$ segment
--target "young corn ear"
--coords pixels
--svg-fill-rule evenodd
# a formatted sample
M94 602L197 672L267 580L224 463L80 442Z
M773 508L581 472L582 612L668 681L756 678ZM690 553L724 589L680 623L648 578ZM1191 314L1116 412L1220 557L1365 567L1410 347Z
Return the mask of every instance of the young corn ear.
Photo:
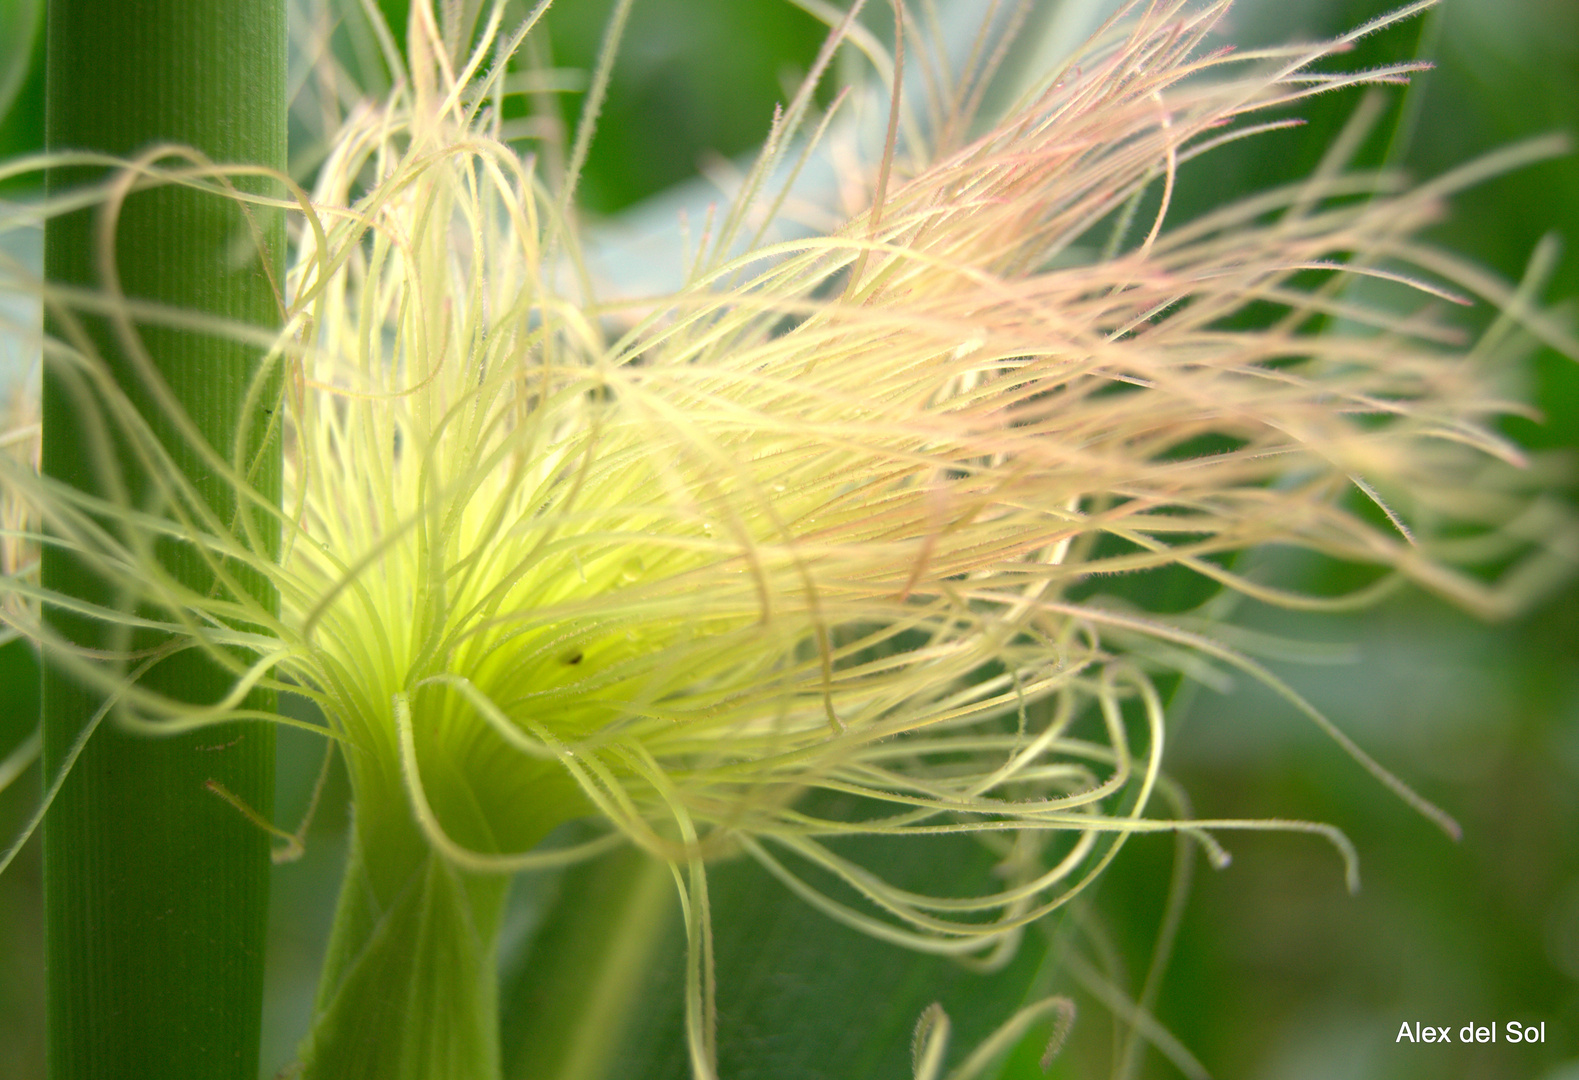
M500 137L499 76L543 9L506 36L495 4L469 51L424 2L412 5L407 77L342 123L298 219L288 334L274 344L287 456L284 510L261 505L240 456L215 447L210 464L285 532L277 563L246 525L205 518L182 475L146 448L169 514L63 489L8 458L5 494L40 524L9 537L71 547L123 586L128 604L93 616L181 635L236 671L236 694L204 708L142 690L135 658L74 654L35 614L50 603L17 561L7 567L5 619L115 696L115 722L156 735L231 719L247 687L268 685L315 701L344 754L356 803L351 860L304 1065L309 1077L478 1078L498 1071L493 961L507 874L633 843L673 865L688 924L687 1030L694 1072L712 1076L715 1058L705 860L742 851L831 917L906 947L1002 963L1023 929L1082 890L1135 831L1186 830L1219 855L1210 831L1257 823L1182 820L1157 804L1164 738L1156 674L1245 672L1272 685L1403 797L1451 830L1453 825L1199 618L1151 616L1099 598L1102 577L1176 565L1269 603L1324 609L1364 602L1409 579L1486 615L1512 611L1573 563L1572 523L1520 473L1521 454L1497 433L1500 372L1524 344L1507 326L1469 342L1445 313L1478 294L1542 339L1575 348L1527 296L1418 239L1457 188L1562 149L1553 139L1512 149L1413 189L1391 174L1349 172L1350 132L1309 180L1173 226L1167 216L1177 170L1214 146L1260 129L1244 117L1345 85L1401 81L1413 64L1350 75L1311 74L1311 65L1424 3L1328 43L1231 54L1205 47L1224 3L1128 3L1084 48L993 119L976 113L1000 53L993 26L953 80L938 41L918 46L932 78L924 117L895 89L883 153L844 184L866 204L834 231L776 239L777 180L807 147L815 84L841 44L862 43L898 88L904 69L845 16L729 208L711 223L677 292L632 299L597 293L570 208L590 121L554 188ZM968 899L922 897L881 880L841 853L840 837L1002 834L1006 877L1000 892ZM1225 555L1267 545L1291 546L1384 570L1380 583L1348 597L1311 596L1232 568ZM47 352L93 386L98 419L128 445L148 448L146 429L75 341L50 341ZM190 544L213 560L216 588L198 596L162 574L155 547ZM279 588L281 615L261 610L223 569L246 563ZM576 818L598 823L589 840L543 848L545 836ZM866 808L855 818L819 816L817 791ZM191 173L145 163L145 182L207 182ZM812 884L828 873L865 899L858 907ZM1503 565L1494 582L1463 565ZM1276 312L1244 329L1249 306Z

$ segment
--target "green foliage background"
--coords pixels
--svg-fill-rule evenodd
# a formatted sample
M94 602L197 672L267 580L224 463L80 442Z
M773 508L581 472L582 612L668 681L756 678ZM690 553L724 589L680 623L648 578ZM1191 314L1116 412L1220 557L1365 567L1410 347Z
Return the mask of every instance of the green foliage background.
M1487 627L1418 595L1356 617L1295 617L1243 603L1236 618L1278 634L1358 645L1359 661L1341 666L1279 665L1279 670L1377 756L1464 823L1465 839L1455 846L1375 784L1322 737L1252 686L1227 699L1205 691L1176 700L1170 766L1203 816L1292 817L1334 822L1357 842L1366 885L1350 898L1332 852L1311 840L1279 835L1229 837L1235 863L1220 873L1199 868L1156 1015L1216 1077L1252 1080L1405 1080L1441 1077L1579 1079L1579 590L1571 587L1514 623ZM1070 991L1082 1006L1075 1037L1053 1076L1106 1077L1119 1039L1108 1013L1069 977L1068 953L1106 957L1137 988L1163 911L1175 845L1168 838L1137 839L1128 846L1088 907L1027 939L1015 963L991 978L882 946L829 923L741 862L716 871L723 1074L728 1080L907 1077L909 1031L922 1008L940 997L955 1022L957 1052L973 1044L1031 993ZM817 24L780 0L638 0L582 194L589 210L608 215L695 173L700 156L748 151L822 38ZM1422 51L1439 65L1402 95L1396 137L1366 149L1427 177L1495 146L1579 122L1579 9L1569 0L1447 0L1432 20L1367 42L1344 66L1367 66ZM303 861L276 869L263 1076L286 1064L305 1025L343 850L345 785L334 776ZM1572 156L1489 183L1461 197L1436 239L1515 278L1542 234L1555 229L1567 245L1548 297L1579 297L1579 159ZM593 956L595 941L575 924L575 911L620 888L618 872L597 867L522 885L507 933L505 1047L532 1076L529 1009L543 1007L533 981ZM36 844L0 882L0 1080L43 1076L39 869ZM1350 94L1306 104L1307 127L1235 145L1198 163L1181 188L1177 215L1304 173L1357 100ZM670 914L622 1030L609 1032L614 1076L681 1078L679 922ZM1269 41L1339 31L1391 6L1371 0L1257 0L1231 15L1236 39ZM1547 419L1508 425L1527 447L1579 454L1579 364L1547 352L1534 363L1528 391ZM36 672L24 646L0 649L0 755L26 737L37 711ZM1404 1021L1438 1025L1546 1023L1544 1045L1417 1046L1394 1041ZM588 67L601 35L608 0L561 0L547 27L555 64ZM958 849L887 853L893 875L933 882L987 874L987 859L965 841ZM321 748L289 730L281 734L279 813L287 824L305 803ZM0 130L7 153L37 145L36 101L25 91ZM0 797L0 828L12 835L39 796L36 771ZM1035 1077L1039 1034L1009 1059L1004 1077ZM1157 1053L1147 1054L1138 1076L1178 1076ZM1314 585L1342 569L1309 566Z

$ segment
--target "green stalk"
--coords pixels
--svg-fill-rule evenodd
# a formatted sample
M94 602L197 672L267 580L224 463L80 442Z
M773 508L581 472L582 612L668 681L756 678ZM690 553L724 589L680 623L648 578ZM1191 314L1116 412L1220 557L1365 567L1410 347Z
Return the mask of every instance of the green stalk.
M429 844L413 818L398 772L362 754L350 761L355 805L350 854L318 993L312 1030L301 1052L302 1080L492 1080L499 1075L497 953L509 877L499 874L467 874L447 862Z
M434 694L419 692L412 725L399 737L410 755L366 742L345 755L354 804L351 850L320 982L312 1029L301 1050L302 1080L497 1080L500 1074L498 957L500 928L511 878L506 873L469 871L448 860L418 818L429 813L451 841L471 851L495 853L530 850L558 825L586 813L586 804L565 772L549 761L501 789L478 782L477 762L499 761L511 752L496 736L449 743L432 720ZM409 782L420 771L420 809L414 805ZM516 808L517 814L501 814L501 804Z
M271 813L274 733L267 722L235 723L165 740L130 736L106 723L94 734L59 793L44 830L49 1070L53 1080L168 1077L253 1080L257 1073L269 866L268 837L204 785L215 780L264 815ZM285 12L282 0L50 0L47 19L46 143L51 150L87 149L126 157L159 142L190 145L215 162L285 166ZM126 295L268 328L279 325L284 223L277 214L252 213L267 252L237 240L252 235L237 204L216 196L167 187L131 196L115 232L117 269ZM144 325L140 332L159 371L214 450L228 459L258 357L256 349L191 331ZM222 521L233 519L235 496L157 411L106 322L87 320L85 327L115 376ZM86 490L103 490L84 433L100 420L82 412L61 377L45 372L43 470ZM101 704L101 695L49 664L43 679L45 775L58 774L74 740ZM91 209L49 222L45 244L46 275L53 281L98 289L96 214ZM217 701L233 680L219 665L188 649L155 665L142 680L151 689L192 703ZM45 549L43 587L113 605L117 589L59 550ZM253 424L253 483L278 497L281 465L278 441L263 445L264 424ZM160 552L166 566L190 586L206 591L212 578L194 551L172 542ZM56 610L47 613L54 630L83 645L108 644L108 629ZM56 169L47 180L53 193L101 178L90 171ZM236 572L264 604L278 605L265 580ZM135 472L122 477L135 503L148 487ZM255 524L277 546L278 527L260 518ZM250 706L270 709L273 698L259 693Z
M507 988L512 1024L500 1042L499 939L510 877L459 870L432 847L412 816L400 774L368 754L349 757L355 795L351 853L319 989L313 1029L302 1050L302 1080L497 1080L501 1075L539 1080L597 1080L607 1074L637 1007L655 953L675 928L675 889L669 867L634 849L623 849L567 872L563 900L537 934L528 963ZM428 758L427 791L444 804L446 822L479 849L495 840L482 812L467 813L467 784L440 753ZM539 822L541 832L559 821L550 810Z

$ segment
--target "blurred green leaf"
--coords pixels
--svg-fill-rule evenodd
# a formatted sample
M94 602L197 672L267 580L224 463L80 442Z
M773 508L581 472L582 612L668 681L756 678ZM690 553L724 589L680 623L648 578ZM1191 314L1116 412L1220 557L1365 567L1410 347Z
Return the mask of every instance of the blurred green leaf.
M776 104L787 101L796 83L809 67L827 31L819 22L782 0L642 0L632 11L578 196L583 205L596 213L611 213L697 174L700 163L709 155L732 156L758 147L768 133ZM595 63L613 0L589 0L552 6L545 20L554 65L590 70ZM574 132L583 94L564 94L563 115L566 130Z
M37 729L39 721L39 700L40 676L36 653L26 641L17 639L0 646L0 760Z
M43 0L0 0L0 121L6 117L20 94L32 70L35 47L42 38L43 16Z
M952 1022L949 1061L957 1063L1019 1009L1036 986L1048 948L1044 934L1028 933L1010 962L994 973L979 973L949 958L914 953L838 924L794 895L757 864L743 858L717 864L710 872L718 992L719 1074L734 1080L909 1080L912 1035L922 1011L940 1001ZM545 1045L586 1009L564 997L596 992L601 980L582 964L606 962L609 944L632 918L645 917L629 910L632 855L568 873L523 965L505 989L503 1026L507 1060L515 1059L511 1078L688 1080L690 1074L683 1029L684 943L672 881L662 881L662 926L647 939L650 951L635 984L624 986L637 1006L619 1013L619 1025L600 1029L605 1058L598 1072L558 1072L560 1061L533 1057L529 1044ZM975 840L950 837L861 845L861 864L906 888L944 895L976 895L1002 883L994 874L995 856Z
M44 39L43 0L0 0L0 161L43 150L44 86L43 67ZM0 191L39 181L35 176L0 184Z

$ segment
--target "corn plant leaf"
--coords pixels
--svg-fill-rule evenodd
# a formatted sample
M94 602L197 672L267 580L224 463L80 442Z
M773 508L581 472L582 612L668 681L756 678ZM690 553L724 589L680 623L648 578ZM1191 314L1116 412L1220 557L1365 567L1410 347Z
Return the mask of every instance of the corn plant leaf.
M735 858L710 870L718 994L717 1031L720 1075L737 1080L900 1080L911 1076L911 1044L917 1021L929 1005L940 1003L951 1021L950 1061L961 1059L1019 1009L1040 980L1048 945L1044 934L1028 932L1010 961L992 973L979 973L951 958L913 953L836 923L791 893L749 858ZM565 993L595 996L598 977L588 966L610 962L608 942L644 914L631 910L633 871L628 860L572 872L559 884L524 958L507 978L502 998L506 1076L514 1080L605 1080L635 1076L659 1080L686 1080L690 1075L682 1016L684 938L671 880L644 901L660 910L642 963L622 976L632 1006L599 1031L598 1062L570 1064L561 1041L593 1006L566 1001ZM858 857L869 869L912 890L959 896L991 886L997 857L976 841L955 837L900 844L865 844Z

